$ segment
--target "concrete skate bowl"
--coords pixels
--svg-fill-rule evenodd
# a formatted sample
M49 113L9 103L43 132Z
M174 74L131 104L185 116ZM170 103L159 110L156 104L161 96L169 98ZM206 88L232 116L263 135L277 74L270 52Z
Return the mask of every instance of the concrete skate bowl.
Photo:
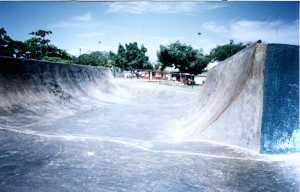
M263 153L275 153L296 152L300 150L299 121L299 47L297 46L274 44L257 44L244 49L232 57L222 62L208 73L208 77L205 85L200 91L200 103L198 108L193 111L183 123L179 125L175 136L179 135L183 139L195 140L202 139L213 140L246 148ZM186 130L181 128L186 126Z
M13 131L32 132L36 134L67 135L71 137L75 135L87 137L98 136L109 136L122 137L130 139L152 139L156 137L160 131L159 128L169 120L175 117L179 117L183 112L174 113L173 111L184 106L188 107L193 103L192 100L184 101L184 97L195 98L196 91L191 90L179 89L173 90L172 87L153 85L139 81L114 79L110 70L103 68L78 65L53 63L31 60L27 60L7 58L4 57L0 59L1 65L1 73L0 80L1 84L0 119L1 128ZM158 110L162 113L157 117ZM143 130L139 129L143 126Z
M261 44L249 47L221 63L209 72L208 78L204 87L185 88L151 83L139 80L114 79L109 69L77 65L52 63L32 60L26 60L0 57L0 191L158 191L171 191L175 192L192 191L300 191L300 168L298 156L288 156L289 161L285 161L287 156L276 156L262 155L258 153L282 153L299 151L298 101L298 55L299 51L297 46L272 44L268 45Z
M165 85L158 86L143 82L113 79L110 69L96 67L51 63L32 60L15 59L2 57L0 61L1 65L0 85L0 124L2 129L25 130L56 134L60 133L92 136L112 136L133 139L183 142L194 141L209 141L236 146L262 153L275 153L296 152L300 150L299 131L299 79L298 75L299 67L299 46L272 44L256 44L248 47L221 63L210 71L205 85L198 89L173 89ZM76 115L89 113L96 118L80 117ZM66 123L66 117L71 118L70 122ZM93 127L88 129L84 126Z
M80 67L76 65L68 65L28 60L15 59L2 57L1 60L0 91L1 99L0 103L1 115L1 127L9 126L14 127L23 126L27 126L41 119L51 117L42 117L49 114L55 110L55 114L52 115L61 117L67 115L73 111L79 109L83 110L91 105L83 105L88 102L93 103L93 98L97 97L103 93L109 93L113 86L109 84L108 79L109 74L108 69L92 67Z

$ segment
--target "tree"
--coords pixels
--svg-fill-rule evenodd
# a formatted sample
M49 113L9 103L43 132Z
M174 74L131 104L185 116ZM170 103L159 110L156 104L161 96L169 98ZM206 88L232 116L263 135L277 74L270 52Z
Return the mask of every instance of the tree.
M126 55L126 51L123 45L119 44L118 50L117 54L115 58L116 59L115 61L116 67L123 69L127 69L128 67L128 63Z
M18 58L39 59L51 61L57 61L67 63L71 63L72 59L71 55L64 50L57 48L54 44L50 44L50 40L46 37L52 33L51 31L39 30L38 31L29 33L32 37L24 42L20 41L16 41L9 37L5 29L0 27L0 55L14 57Z
M161 70L163 65L162 63L158 62L157 62L153 64L153 69L156 70Z
M116 62L117 54L116 54L111 51L109 51L108 56L108 64L109 66L116 67Z
M95 51L88 54L83 54L79 56L76 62L76 63L86 65L99 66L112 67L112 62L110 62L111 53L96 51Z
M14 51L11 46L9 46L12 42L13 41L7 34L6 30L4 28L0 28L0 55L3 56L13 56L14 52Z
M26 51L25 56L26 58L37 59L45 59L53 57L55 58L59 58L63 60L71 60L71 56L64 50L57 48L54 44L50 44L50 40L46 37L51 34L52 34L52 31L39 30L38 31L29 33L32 37L24 42L26 46Z
M53 33L51 31L39 30L38 31L29 33L32 37L24 42L25 43L27 47L27 51L26 56L28 58L37 59L41 59L46 56L48 56L48 52L50 51L51 52L55 51L56 46L49 47L49 44L50 40L45 38L48 35Z
M22 55L25 49L25 47L24 43L20 41L16 41L9 37L5 29L4 28L0 28L0 55L3 56L18 57L22 57Z
M141 48L139 48L137 43L135 42L133 43L125 44L126 50L126 59L128 62L128 68L129 70L138 69L143 69L147 66L149 65L149 58L144 54L148 51L147 50L142 44Z
M198 74L202 72L209 62L209 58L203 54L202 50L198 50L194 49L189 45L183 44L181 42L177 41L174 43L169 44L171 45L165 46L161 45L159 50L157 54L159 62L162 64L162 69L163 69L168 66L176 66L174 67L180 70L178 71L185 73Z
M38 38L40 38L44 41L43 44L49 43L51 41L45 38L47 35L53 34L52 33L52 31L38 30L39 31L29 33L29 34L34 36Z
M233 40L230 40L230 43L225 45L217 46L216 48L212 49L209 56L212 62L213 61L222 61L228 58L246 47L248 45L241 43L235 44Z
M141 47L138 46L137 42L132 42L134 43L129 43L124 46L120 44L119 45L118 49L117 54L115 54L111 52L110 55L111 60L114 62L115 66L124 70L148 69L152 69L152 65L149 61L149 59L146 55L147 50L145 46L141 45Z
M201 52L199 52L197 56L197 57L196 61L191 63L189 68L188 73L193 74L198 74L202 73L207 66L210 61L209 57L206 55L205 55Z

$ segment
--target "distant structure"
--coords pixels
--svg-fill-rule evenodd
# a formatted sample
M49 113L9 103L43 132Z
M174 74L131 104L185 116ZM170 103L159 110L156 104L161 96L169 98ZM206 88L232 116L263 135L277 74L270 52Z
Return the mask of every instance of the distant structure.
M194 80L195 82L195 84L200 85L204 85L205 81L206 81L208 72L204 72L200 74L195 76Z
M144 75L143 76L145 80L152 81L160 81L162 80L167 81L171 81L186 84L190 85L194 85L195 83L194 78L195 76L191 74L187 73L180 73L178 69L176 69L173 67L166 67L163 71L159 70L155 71L148 70L144 71Z

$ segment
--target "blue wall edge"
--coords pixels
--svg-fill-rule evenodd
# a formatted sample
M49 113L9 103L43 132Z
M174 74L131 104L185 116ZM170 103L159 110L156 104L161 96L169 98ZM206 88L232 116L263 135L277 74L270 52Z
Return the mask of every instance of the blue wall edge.
M264 68L264 79L263 88L264 92L263 101L262 123L261 130L261 153L273 154L280 153L287 153L300 152L300 140L299 117L299 46L278 44L267 44L266 57Z

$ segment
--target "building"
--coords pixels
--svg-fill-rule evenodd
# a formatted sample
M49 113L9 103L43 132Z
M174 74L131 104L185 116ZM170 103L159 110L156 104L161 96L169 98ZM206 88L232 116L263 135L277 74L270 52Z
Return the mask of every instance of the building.
M207 73L209 72L204 72L200 74L195 76L194 81L195 79L195 84L199 85L203 85L205 82L207 77Z

